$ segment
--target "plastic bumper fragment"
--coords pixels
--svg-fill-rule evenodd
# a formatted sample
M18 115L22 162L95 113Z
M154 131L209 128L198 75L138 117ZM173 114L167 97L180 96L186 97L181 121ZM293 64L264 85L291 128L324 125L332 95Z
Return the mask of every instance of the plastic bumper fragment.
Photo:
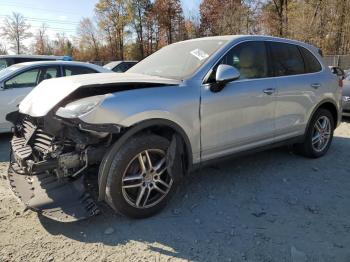
M8 179L12 190L19 199L27 206L31 209L40 213L44 216L57 221L64 222L72 222L88 218L99 213L99 210L94 201L86 191L84 184L83 176L76 180L68 179L62 179L58 180L55 175L45 173L29 176L15 172L16 168L9 168L8 175Z

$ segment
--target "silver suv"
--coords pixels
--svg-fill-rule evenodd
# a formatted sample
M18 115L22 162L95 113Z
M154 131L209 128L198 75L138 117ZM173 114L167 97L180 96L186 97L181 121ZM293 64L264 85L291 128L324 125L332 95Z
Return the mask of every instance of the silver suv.
M315 158L323 156L330 147L334 131L341 119L341 89L337 78L324 63L316 48L301 42L264 36L223 36L191 40L169 45L145 59L123 74L92 74L44 81L29 94L19 106L19 111L8 114L7 119L15 124L14 136L11 142L13 152L8 176L12 189L29 206L47 216L60 221L72 221L88 217L99 212L98 207L84 188L84 178L95 179L99 200L104 200L115 210L127 216L141 218L151 216L160 210L174 193L184 175L199 166L214 160L252 150L256 150L288 144L293 144L298 152L308 157ZM87 176L89 167L99 165L98 175Z

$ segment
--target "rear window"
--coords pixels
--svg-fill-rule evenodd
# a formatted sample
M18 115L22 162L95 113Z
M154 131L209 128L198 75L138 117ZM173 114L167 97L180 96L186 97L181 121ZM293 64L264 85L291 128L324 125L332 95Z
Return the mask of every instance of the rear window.
M305 66L303 58L299 50L298 46L291 44L282 43L274 42L270 42L271 52L273 60L273 67L275 76L286 76L304 74L305 72Z
M302 47L299 47L303 55L305 63L307 73L311 73L318 72L322 70L322 66L321 65L315 56L308 50Z

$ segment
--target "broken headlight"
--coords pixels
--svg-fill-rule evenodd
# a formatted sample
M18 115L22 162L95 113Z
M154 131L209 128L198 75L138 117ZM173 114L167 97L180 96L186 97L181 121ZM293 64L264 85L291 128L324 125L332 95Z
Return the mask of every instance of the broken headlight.
M77 118L81 116L90 112L102 103L102 102L105 98L105 95L101 95L99 96L95 96L81 99L70 103L63 107L61 107L57 110L56 115L65 118Z

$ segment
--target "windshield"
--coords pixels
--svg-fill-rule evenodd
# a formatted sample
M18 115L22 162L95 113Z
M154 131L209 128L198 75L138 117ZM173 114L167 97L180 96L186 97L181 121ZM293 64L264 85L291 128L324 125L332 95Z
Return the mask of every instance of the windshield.
M0 70L1 70L7 67L8 66L7 63L6 59L0 59Z
M127 71L129 73L137 73L181 80L191 75L202 65L220 48L228 41L224 40L212 40L202 39L204 40L189 41L181 42L164 47L155 53L140 62Z

